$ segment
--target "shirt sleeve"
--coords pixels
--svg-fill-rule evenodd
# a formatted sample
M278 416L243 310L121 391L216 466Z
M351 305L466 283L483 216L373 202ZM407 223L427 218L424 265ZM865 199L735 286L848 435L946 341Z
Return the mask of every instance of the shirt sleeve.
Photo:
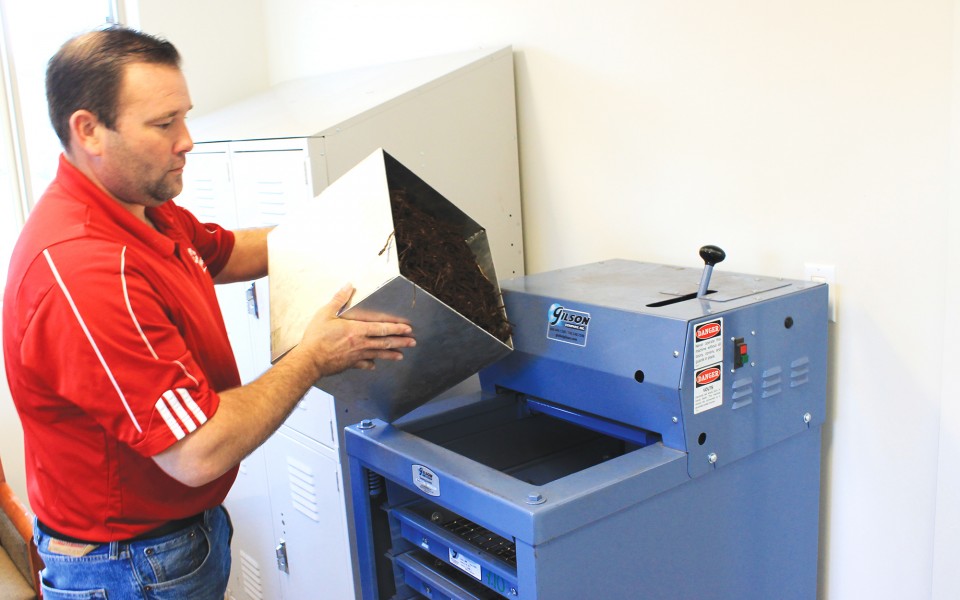
M33 267L32 278L51 278L52 284L32 316L20 349L22 365L54 409L71 418L91 418L110 436L144 456L153 456L202 426L216 411L219 401L198 358L189 350L182 331L175 322L176 307L162 301L165 293L157 287L156 278L131 261L124 246L80 243L51 247Z

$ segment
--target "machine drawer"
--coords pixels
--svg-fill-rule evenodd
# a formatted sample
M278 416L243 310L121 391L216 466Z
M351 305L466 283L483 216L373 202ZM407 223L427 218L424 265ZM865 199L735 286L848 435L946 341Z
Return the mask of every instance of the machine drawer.
M432 600L495 600L500 596L441 560L423 551L414 550L395 557L394 562L403 575L404 583L420 594Z
M416 504L392 509L389 514L399 525L400 535L409 542L438 559L456 575L467 578L470 583L479 584L501 596L509 598L518 596L515 544L479 525L431 503L421 502Z

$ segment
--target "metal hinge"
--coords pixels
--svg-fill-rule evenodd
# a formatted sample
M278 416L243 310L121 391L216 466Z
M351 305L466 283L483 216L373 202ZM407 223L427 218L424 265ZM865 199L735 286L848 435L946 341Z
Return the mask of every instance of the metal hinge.
M289 567L285 541L281 540L280 544L276 548L277 569L289 575Z

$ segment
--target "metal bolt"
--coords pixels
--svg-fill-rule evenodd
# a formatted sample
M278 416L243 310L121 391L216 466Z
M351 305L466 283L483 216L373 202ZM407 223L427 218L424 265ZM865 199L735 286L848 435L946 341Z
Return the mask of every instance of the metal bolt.
M671 419L672 423L677 424L679 421L678 417L674 416Z
M811 413L807 412L808 413L804 413L803 418L804 423L808 424L812 421L812 417Z
M510 595L515 596L519 595L518 594L518 592L516 588L510 588Z
M717 454L712 452L707 456L708 463L710 464L714 464L717 462L718 458Z
M526 503L528 504L535 505L544 503L545 499L542 494L538 493L531 493L527 495Z
M371 429L375 427L375 425L373 421L369 419L362 419L359 425L359 429L364 430Z
M675 358L679 357L680 354L679 351L674 351L673 353L673 357Z

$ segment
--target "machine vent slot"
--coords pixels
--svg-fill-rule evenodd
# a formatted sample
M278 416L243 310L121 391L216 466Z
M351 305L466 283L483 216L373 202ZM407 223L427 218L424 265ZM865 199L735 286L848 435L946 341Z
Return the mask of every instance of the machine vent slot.
M765 390L761 393L761 397L764 399L780 394L782 391L782 387L778 386Z
M761 388L761 398L765 399L782 393L782 379L781 375L784 370L779 365L762 371Z
M733 390L732 397L732 409L735 410L742 408L751 404L753 400L753 381L752 377L745 377L734 381L732 385Z
M790 387L793 388L804 385L809 382L809 374L810 370L808 357L803 357L793 361L791 364L790 381Z
M501 559L510 565L516 568L516 549L514 543L467 519L460 517L442 524L445 529L487 553Z
M288 456L287 461L292 505L297 510L315 522L319 522L316 488L314 475L312 469L307 465Z
M242 550L239 550L241 587L248 597L257 600L263 600L264 597L260 566L254 558Z

